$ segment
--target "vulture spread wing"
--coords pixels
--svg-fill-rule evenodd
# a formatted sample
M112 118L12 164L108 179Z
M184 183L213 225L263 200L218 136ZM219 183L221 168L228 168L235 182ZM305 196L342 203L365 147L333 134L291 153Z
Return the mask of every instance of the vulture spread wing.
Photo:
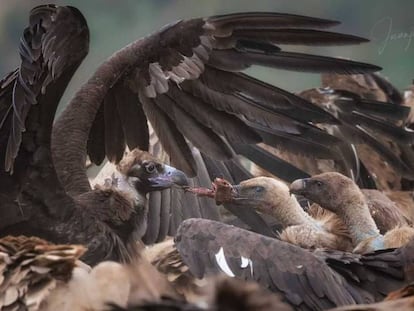
M42 193L42 201L51 214L63 213L62 204L68 200L59 184L51 161L50 150L50 136L56 108L68 82L88 51L89 35L88 27L82 15L75 7L57 7L53 5L44 5L35 8L31 11L29 25L24 31L19 48L21 63L20 67L4 78L0 83L0 164L4 168L0 170L0 212L2 216L0 222L0 227L14 223L19 218L29 217L30 212L22 209L22 205L18 206L17 202L23 186L26 185L29 195L38 198Z
M324 158L341 157L330 149L332 144L341 144L340 140L325 133L312 124L321 122L336 123L335 118L327 112L288 92L239 72L253 65L258 65L299 71L353 73L370 72L378 70L377 66L342 59L284 51L277 44L331 45L336 44L354 44L366 41L362 38L319 30L339 23L332 21L288 14L252 12L183 20L166 26L156 33L134 42L117 52L98 68L94 75L75 97L72 103L86 102L91 104L91 115L82 119L76 127L64 127L65 120L75 117L76 111L71 104L55 126L60 129L53 139L66 139L76 144L78 150L86 149L92 161L99 163L106 155L110 160L119 161L126 146L148 148L148 132L145 120L149 120L170 158L171 164L194 177L197 169L188 141L203 153L217 160L227 160L232 158L235 150L260 163L262 158L255 158L257 153L245 151L244 147L263 141L269 144L304 153L312 153ZM82 154L68 164L56 162L57 170L63 172L60 179L74 191L84 192L88 186L86 177L70 186L74 173L83 169L84 159ZM89 134L85 142L74 137L80 130ZM55 150L60 159L68 150Z
M414 246L414 240L401 249L380 251L370 254L360 255L335 251L317 251L313 253L300 247L235 227L213 221L198 219L191 219L183 222L175 239L176 246L184 261L189 267L193 274L199 277L220 273L224 273L234 277L256 281L264 287L280 294L284 300L299 310L321 310L347 304L364 303L382 300L389 292L397 289L411 281L414 275L412 269L414 258L412 250Z

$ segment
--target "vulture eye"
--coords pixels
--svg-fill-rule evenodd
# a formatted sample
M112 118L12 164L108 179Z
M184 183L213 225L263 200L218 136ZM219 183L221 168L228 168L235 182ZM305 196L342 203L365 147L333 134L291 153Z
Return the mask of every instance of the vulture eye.
M258 186L255 188L255 192L258 193L260 193L264 191L264 188L260 186Z
M151 174L154 173L154 172L156 168L154 164L153 163L149 163L151 164L148 164L145 168L147 172L147 173Z

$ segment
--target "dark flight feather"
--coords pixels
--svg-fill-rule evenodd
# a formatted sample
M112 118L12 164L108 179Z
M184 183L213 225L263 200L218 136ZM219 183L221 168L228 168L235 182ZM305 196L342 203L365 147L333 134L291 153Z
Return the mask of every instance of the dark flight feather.
M324 92L335 94L338 98L335 99L335 105L341 108L342 111L347 112L354 110L358 112L383 118L387 120L395 122L397 121L406 119L409 116L410 108L405 106L393 104L392 102L380 102L375 100L362 98L361 96L352 92L344 90L331 90L329 89ZM374 74L368 75L373 76Z
M233 94L247 98L254 99L256 104L261 104L264 109L277 114L287 115L304 121L312 120L314 122L334 122L335 118L324 110L314 105L300 97L284 90L276 87L242 73L232 73L220 70L210 67L206 67L204 74L199 78L203 83L213 90L227 94ZM306 115L305 119L301 119L302 113ZM226 81L226 83L220 83L220 81ZM292 107L294 111L291 113Z
M227 113L240 115L244 117L249 121L271 128L295 134L301 133L300 124L292 121L282 115L278 115L269 109L260 105L250 100L236 97L230 94L224 94L209 88L198 81L190 81L192 82L182 87L187 91L192 92L195 96L199 97L204 101L212 105L215 109L227 112Z
M207 21L213 23L220 33L220 28L233 30L242 29L259 29L263 28L265 29L291 27L302 27L325 28L334 26L340 24L340 22L336 21L299 15L283 13L269 12L248 12L244 13L238 13L222 15L218 15L207 18Z
M136 148L147 151L149 147L149 132L146 118L137 94L132 92L129 88L118 84L114 86L114 90L117 103L117 108L127 145L130 150Z
M184 110L190 114L201 123L212 129L219 134L234 142L249 144L253 144L261 142L260 136L258 135L236 116L217 110L203 102L201 98L193 96L190 94L182 91L175 87L171 87L170 92L171 95L174 99L175 103L181 106Z
M407 164L403 162L401 158L384 145L362 127L358 126L354 127L348 126L343 126L341 133L349 139L355 138L362 141L374 150L386 161L400 174L408 178L412 178L413 174L413 170L411 170Z
M295 71L312 72L332 72L346 74L353 74L371 72L382 70L377 66L364 63L356 62L343 59L338 59L330 57L291 52L276 52L271 54L248 51L242 51L234 49L232 50L227 50L213 51L210 57L208 64L218 69L229 71L240 71L248 68L253 65L257 65Z
M375 80L375 81L380 89L386 94L388 101L389 101L395 105L402 105L404 101L403 95L401 93L397 88L386 79L383 77L375 73L370 76Z
M162 202L162 191L156 191L149 194L149 198L147 202L148 206L147 229L144 236L142 237L142 241L146 244L151 244L155 243L158 236L160 225L160 214Z
M168 229L170 224L171 207L171 189L166 189L162 191L161 192L161 207L159 217L160 221L158 235L156 241L157 242L162 242L166 237L168 233Z
M91 162L97 165L101 165L104 160L106 155L105 150L105 124L104 109L104 105L101 105L96 115L91 128L88 139L87 146L87 152L90 158Z
M408 130L406 128L397 126L393 124L384 122L383 120L354 111L347 120L351 124L359 125L369 130L374 134L379 134L389 138L394 141L401 144L412 144L414 141L414 131Z
M163 110L176 125L178 130L193 143L193 145L202 151L207 153L217 159L222 160L228 159L232 157L231 151L219 136L211 129L205 126L193 118L172 99L167 95L159 95L154 100L158 107Z
M178 167L184 171L189 176L196 176L196 165L189 147L184 138L175 125L163 111L151 100L142 96L140 100L142 104L144 112L151 123L164 148L171 158L173 165Z
M258 146L238 145L232 145L232 146L236 153L241 155L245 157L272 174L288 182L291 182L299 178L306 178L310 177L310 175L301 170L287 162L277 157L269 152Z
M109 161L117 163L123 158L125 147L125 140L121 120L118 113L117 106L117 101L113 92L113 89L111 89L106 96L103 104L104 108L105 134L105 153Z
M312 29L288 28L283 28L279 29L274 29L266 30L262 29L258 30L252 29L234 30L231 37L237 40L243 39L262 40L267 42L271 42L276 44L280 44L319 45L323 46L347 44L358 44L370 41L369 40L356 36L331 32Z

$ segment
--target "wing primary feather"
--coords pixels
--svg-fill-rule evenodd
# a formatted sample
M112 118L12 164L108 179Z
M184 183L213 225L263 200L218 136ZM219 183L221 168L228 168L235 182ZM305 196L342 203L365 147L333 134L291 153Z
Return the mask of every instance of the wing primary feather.
M155 243L157 239L159 231L160 225L160 215L162 200L162 195L161 191L154 191L149 194L149 198L146 203L148 206L147 229L142 239L145 244L148 245Z
M253 40L263 40L267 42L271 42L277 44L290 44L327 46L332 45L337 45L358 44L370 41L368 40L357 36L332 32L311 29L289 28L283 28L279 29L245 29L232 31L232 37L238 40L242 39Z
M290 110L293 109L297 118L303 115L305 121L337 123L336 119L330 114L324 110L316 106L304 99L289 92L254 78L242 73L233 73L220 70L208 66L200 79L202 80L205 85L214 90L227 94L235 94L253 99L256 103L261 105L273 112L283 114L289 113ZM297 110L303 108L303 113Z
M148 151L149 146L149 131L146 117L141 104L138 99L138 95L134 93L128 88L118 84L114 86L117 105L117 109L122 126L126 142L130 150L137 148Z
M227 71L240 71L248 68L252 65L258 65L294 71L305 72L331 72L345 74L356 74L374 72L382 69L377 66L365 63L336 58L331 57L292 52L276 52L271 54L267 53L262 53L247 51L232 49L234 50L215 50L211 53L208 64L216 68Z
M217 159L224 160L232 158L232 153L230 149L224 141L211 129L203 125L193 118L170 98L168 95L163 94L156 97L154 101L165 113L169 115L171 119L175 122L177 129L196 147Z
M385 136L400 144L412 144L414 141L414 131L401 127L395 126L395 125L374 117L375 116L370 116L354 111L348 119L348 123L357 124L370 131L376 134L380 134Z
M100 165L104 161L105 157L105 130L104 109L104 105L101 105L96 115L89 134L87 145L87 154L89 155L91 162Z
M171 162L174 166L182 170L190 177L195 176L197 171L196 164L189 147L183 136L177 128L173 121L155 104L153 100L146 97L140 93L139 97L144 111L148 119L151 123L165 150L170 156Z
M158 236L156 239L156 242L160 242L164 240L167 236L170 224L171 204L171 189L166 189L162 191L161 190L161 195L160 218L160 222Z
M105 129L104 133L105 137L105 152L107 157L109 161L117 163L121 160L124 154L125 146L125 140L122 125L117 108L117 103L113 89L111 89L106 96L103 104L104 106L104 113Z
M385 146L374 137L370 133L360 126L346 126L340 131L347 137L351 137L356 136L363 140L365 144L366 144L374 150L398 172L398 173L407 178L413 178L414 174L413 170L406 164L395 154L391 150Z
M375 81L380 88L386 95L389 101L395 105L402 105L404 101L404 99L400 91L386 79L378 74L373 73L375 74L371 74L371 76Z
M267 29L293 27L302 27L325 28L334 26L340 24L340 22L331 20L298 15L272 12L248 12L246 13L238 13L212 16L206 19L208 22L213 24L216 29L214 34L220 34L227 30L226 34L231 31L239 29L260 29L264 28Z
M245 157L266 170L272 174L288 182L291 182L297 179L307 178L311 176L298 168L283 160L277 157L269 152L258 146L248 145L239 145L231 144L236 153L241 155Z
M190 114L202 124L214 130L214 131L232 141L248 144L253 144L261 142L260 136L252 129L245 125L246 124L234 115L221 111L215 109L209 105L203 102L201 98L193 96L189 93L184 92L176 87L170 86L170 94L176 104L181 106L181 108Z

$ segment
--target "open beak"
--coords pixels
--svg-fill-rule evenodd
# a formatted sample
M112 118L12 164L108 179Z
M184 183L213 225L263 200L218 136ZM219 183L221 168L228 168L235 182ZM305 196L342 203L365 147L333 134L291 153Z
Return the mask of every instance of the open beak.
M306 179L298 179L292 182L289 188L290 193L292 193L298 195L305 195L307 192L307 187L309 180L309 178L304 178Z
M185 173L173 167L164 164L164 169L162 173L159 174L155 177L148 178L148 182L149 181L152 188L159 189L159 190L169 188L175 185L181 187L188 186L188 181L187 177Z

